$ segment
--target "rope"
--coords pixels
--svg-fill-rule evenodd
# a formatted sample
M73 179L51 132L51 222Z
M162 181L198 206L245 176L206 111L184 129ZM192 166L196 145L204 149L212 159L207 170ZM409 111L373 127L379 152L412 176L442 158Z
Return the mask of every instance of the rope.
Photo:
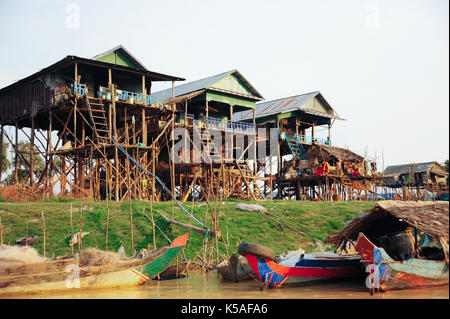
M172 242L162 230L155 222L155 225L161 232L164 236L169 242L171 245L172 243Z
M129 158L134 164L157 180L159 184L163 187L166 192L168 192L173 199L181 209L181 210L187 214L199 224L204 228L205 228L207 232L209 231L208 227L207 227L198 220L183 207L173 194L159 178L143 167L138 163L124 150L119 146L113 138L111 139L116 146L117 146L119 150Z
M143 214L146 218L153 222L155 226L159 229L164 236L169 242L170 243L172 244L172 242L169 238L159 226L149 217L145 214Z

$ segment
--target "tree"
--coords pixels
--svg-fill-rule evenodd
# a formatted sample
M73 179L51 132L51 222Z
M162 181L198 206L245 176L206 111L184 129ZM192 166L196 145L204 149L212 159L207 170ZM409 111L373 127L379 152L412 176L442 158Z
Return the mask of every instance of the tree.
M3 138L3 142L2 159L2 172L5 172L10 168L11 164L9 160L8 159L7 154L7 150L9 146L10 145L6 142L5 138Z
M29 169L28 163L29 165L31 157L30 154L30 142L22 142L22 141L18 143L18 150L20 154L18 156L18 181L21 182L29 181ZM38 148L34 145L34 162L33 160L34 168L34 173L35 171L34 177L39 176L42 174L45 168L45 162L43 158L40 154ZM14 183L15 177L14 168L8 178L10 184Z

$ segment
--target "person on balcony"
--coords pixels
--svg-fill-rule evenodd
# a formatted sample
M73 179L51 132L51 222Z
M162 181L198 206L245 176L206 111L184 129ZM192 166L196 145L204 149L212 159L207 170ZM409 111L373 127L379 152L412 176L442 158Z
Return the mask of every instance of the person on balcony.
M323 175L328 175L330 171L330 164L326 161L325 160L322 164L322 169Z

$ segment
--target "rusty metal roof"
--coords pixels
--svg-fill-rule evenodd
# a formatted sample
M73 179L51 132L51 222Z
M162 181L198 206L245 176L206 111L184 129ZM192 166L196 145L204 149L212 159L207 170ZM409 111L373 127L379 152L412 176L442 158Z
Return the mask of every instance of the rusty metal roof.
M323 97L319 91L316 91L308 93L279 99L256 104L256 118L266 117L267 116L285 113L298 110L311 114L334 119L342 119L333 109ZM317 98L327 110L327 112L322 112L315 110L306 107L306 103L313 98ZM233 114L233 118L236 120L248 120L252 119L253 115L252 111L244 111Z
M205 89L218 90L212 86L221 79L231 74L234 75L250 89L252 94L245 97L255 100L263 100L263 98L259 92L235 69L215 75L179 85L174 87L174 96L178 97L182 96ZM164 100L172 98L172 87L164 90L153 92L152 95L156 96Z
M443 176L446 176L447 173L444 168L434 161L435 162L413 163L398 165L393 165L389 166L384 170L383 175L388 176L392 176L404 174L417 173L422 173L431 171L436 174Z

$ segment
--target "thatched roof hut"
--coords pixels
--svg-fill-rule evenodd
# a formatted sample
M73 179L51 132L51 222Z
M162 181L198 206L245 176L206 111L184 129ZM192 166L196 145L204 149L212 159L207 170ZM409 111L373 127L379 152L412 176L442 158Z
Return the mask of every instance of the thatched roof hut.
M405 230L410 227L414 227L423 232L435 238L442 238L448 242L449 238L449 203L445 201L424 202L414 201L383 201L377 203L371 210L351 220L340 231L329 236L326 241L340 246L346 243L348 239L356 240L360 231L370 238Z
M424 163L416 163L388 166L383 173L385 186L394 187L399 187L410 183L413 185L421 185L433 182L434 183L438 183L445 184L448 174L444 167L436 162L426 162Z
M307 154L308 158L316 158L322 161L326 161L331 162L332 159L339 160L357 162L362 162L365 158L347 149L316 143L313 143L309 149L308 148Z

